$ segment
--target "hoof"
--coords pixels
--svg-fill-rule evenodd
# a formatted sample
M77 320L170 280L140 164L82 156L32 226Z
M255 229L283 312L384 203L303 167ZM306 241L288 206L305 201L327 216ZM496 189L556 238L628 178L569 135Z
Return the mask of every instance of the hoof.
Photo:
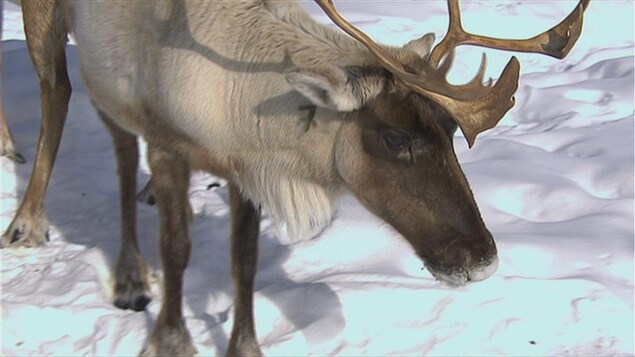
M137 196L137 200L148 205L153 206L156 204L156 199L154 195L150 193L146 195L142 192L140 192Z
M21 164L25 163L26 161L22 155L16 150L11 137L7 130L8 130L3 124L3 132L0 139L2 143L0 146L0 156L5 156L15 162ZM0 122L4 122L2 123L5 124L3 119L0 119ZM2 114L0 111L0 118L2 118Z
M24 164L26 161L22 155L18 152L14 150L6 150L8 151L3 151L0 156L5 156L16 163L20 164Z
M259 357L264 356L259 346L253 328L246 329L234 328L229 343L227 353L228 356L248 356Z
M46 244L50 239L48 228L48 223L43 214L38 216L41 218L33 218L33 216L25 218L18 216L16 216L3 235L0 241L0 248L13 247L38 247Z
M139 312L144 310L151 300L152 299L145 294L140 295L132 298L124 297L117 297L114 302L114 305L118 308L125 310L130 309Z
M156 204L156 199L154 195L152 178L141 191L136 196L138 201L141 202L145 203L152 206Z
M123 251L118 260L115 273L115 287L114 292L115 294L114 305L121 309L130 309L136 311L143 311L151 300L149 292L148 271L145 262L142 257L138 252Z
M264 357L264 355L256 344L255 346L249 346L231 347L228 349L227 356L238 357Z
M139 356L195 356L197 351L193 344L189 334L184 326L170 327L157 325L154 332L147 342L145 348L140 352Z

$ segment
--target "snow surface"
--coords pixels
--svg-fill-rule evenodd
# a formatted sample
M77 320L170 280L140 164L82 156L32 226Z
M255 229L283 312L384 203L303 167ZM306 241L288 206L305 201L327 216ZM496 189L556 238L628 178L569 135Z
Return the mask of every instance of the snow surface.
M435 282L408 245L392 229L371 215L351 197L344 197L331 227L316 239L291 245L281 244L270 220L264 220L255 297L256 328L264 353L271 356L296 355L523 355L634 355L633 256L634 64L633 1L592 1L585 15L585 30L569 57L563 61L521 53L522 75L516 105L497 128L482 135L474 149L468 150L461 137L455 139L458 155L488 226L497 240L501 268L487 281L456 289ZM39 355L137 355L150 332L159 310L161 273L157 245L157 215L154 207L139 206L139 234L143 253L152 267L156 297L144 313L117 310L111 303L111 270L119 248L118 191L110 139L98 120L78 77L75 49L68 49L74 91L64 135L46 203L52 230L50 245L39 249L2 249L2 356ZM228 237L229 223L226 188L207 188L216 178L198 173L192 180L190 196L196 216L193 223L193 253L185 280L185 318L200 355L224 355L233 321ZM18 147L29 162L23 166L1 158L0 230L8 226L28 183L39 127L39 86L27 54L18 6L5 2L3 83L6 114ZM447 22L444 1L338 2L339 9L380 42L399 45L428 31L444 34ZM576 4L572 1L543 2L498 1L463 3L464 23L467 30L495 36L520 37L534 35L561 20ZM461 48L451 79L461 83L475 73L482 49ZM511 55L488 50L489 74L495 78ZM321 21L328 22L314 4L302 4ZM150 177L144 162L138 185Z

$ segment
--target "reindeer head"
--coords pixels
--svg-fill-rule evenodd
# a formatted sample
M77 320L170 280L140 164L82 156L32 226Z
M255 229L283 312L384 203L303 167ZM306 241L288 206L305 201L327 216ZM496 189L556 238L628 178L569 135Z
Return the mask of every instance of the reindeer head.
M496 247L492 236L485 226L467 181L460 167L451 140L458 125L471 148L479 133L495 126L514 103L513 95L518 88L519 64L515 57L510 60L496 83L483 84L485 57L475 78L465 86L450 85L445 78L452 63L454 47L464 43L501 49L540 53L562 58L568 53L580 34L583 12L590 0L581 0L579 6L562 22L550 30L529 40L500 40L466 33L461 26L458 2L448 1L450 24L447 36L433 49L434 36L429 34L396 50L388 50L378 45L339 15L330 0L316 0L333 21L350 35L364 44L374 55L380 65L350 68L325 68L295 71L286 77L297 89L319 106L349 112L336 140L334 161L338 172L349 188L367 208L390 224L408 240L434 276L441 280L457 285L488 278L496 269L498 264Z

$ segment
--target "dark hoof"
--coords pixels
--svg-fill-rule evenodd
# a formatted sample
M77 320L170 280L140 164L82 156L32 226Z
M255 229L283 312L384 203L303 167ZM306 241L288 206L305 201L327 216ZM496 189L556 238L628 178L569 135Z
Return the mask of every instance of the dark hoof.
M134 311L141 311L145 310L146 306L150 303L151 299L150 297L143 295L136 298L130 308Z
M120 309L125 310L129 309L130 305L128 300L121 298L116 298L114 302L114 306Z
M152 299L144 294L136 297L131 300L133 301L123 298L119 298L115 299L114 304L117 308L124 310L130 309L139 312L144 310L151 300Z
M142 191L137 196L137 200L140 202L145 203L151 206L155 205L156 203L156 199L154 195L150 192L146 192Z
M0 147L0 155L5 156L18 164L22 164L26 162L24 158L15 148L13 142L11 138L7 138L3 135L7 133L3 133L2 138L2 144Z
M114 305L119 308L124 309L130 309L136 311L143 311L151 300L149 292L148 275L147 267L142 257L138 252L128 250L123 252L117 263L115 274Z
M217 188L221 187L221 184L217 182L213 182L213 183L207 185L206 189L209 190L214 189L212 188Z
M18 152L12 151L14 152L9 152L4 154L4 156L19 164L24 164L26 161L22 155Z
M156 203L156 197L155 199L154 195L151 195L145 199L145 203L151 206L155 205Z
M152 206L156 204L156 199L153 192L153 183L152 178L146 185L137 195L137 201L142 202Z
M13 247L40 247L50 241L50 237L48 229L48 224L46 219L42 216L38 219L27 218L23 219L17 216L7 229L0 240L0 248Z
M12 244L19 241L22 237L24 232L23 233L23 229L16 229L11 235L10 244Z
M121 274L122 269L118 269L117 273L120 283L116 283L114 305L119 308L125 310L130 309L134 311L143 311L152 299L148 293L148 285L146 279L145 269L142 269L141 272L129 269L125 275Z

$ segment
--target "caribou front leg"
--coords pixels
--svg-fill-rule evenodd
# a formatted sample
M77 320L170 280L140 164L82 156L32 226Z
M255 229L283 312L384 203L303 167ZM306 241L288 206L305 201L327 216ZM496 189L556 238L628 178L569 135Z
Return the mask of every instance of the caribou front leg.
M197 353L183 319L182 306L182 298L183 276L189 260L191 248L190 231L190 223L191 215L187 201L187 193L189 184L190 170L188 163L177 155L153 146L149 142L148 153L149 161L153 176L154 191L156 196L160 219L160 249L164 275L163 290L163 301L155 327L141 355L146 356L190 356Z
M234 324L227 353L230 356L263 356L257 341L254 327L253 308L253 293L254 281L257 265L260 212L251 201L245 199L236 186L230 184L229 188L232 219L231 253L232 259L232 272L235 289L235 299Z
M51 1L45 2L25 1L22 8L25 19L25 31L30 54L40 81L42 119L34 166L26 192L15 217L1 238L0 246L25 246L30 247L42 245L48 241L48 223L44 210L44 200L61 138L71 93L71 86L66 67L65 47L67 39L67 26L61 19L59 3Z
M121 236L122 235L119 257L115 269L114 305L122 309L131 309L135 311L142 311L151 300L148 293L149 287L147 279L147 268L138 246L136 227L136 202L135 198L136 188L136 177L138 166L138 149L137 136L129 133L118 126L104 113L99 111L100 117L108 129L113 140L117 162L120 191Z

